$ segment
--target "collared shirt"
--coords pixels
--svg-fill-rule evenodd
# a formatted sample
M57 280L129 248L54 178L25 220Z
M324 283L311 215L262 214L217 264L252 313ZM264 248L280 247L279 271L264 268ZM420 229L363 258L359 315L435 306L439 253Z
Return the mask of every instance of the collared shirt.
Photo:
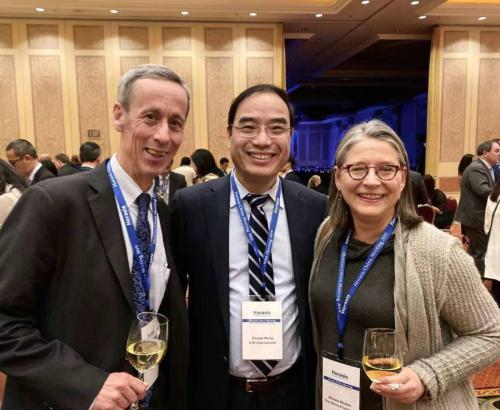
M29 185L31 185L33 181L35 175L42 166L42 163L39 162L33 169L27 179Z
M158 184L156 189L159 199L163 200L168 206L169 202L169 194L170 188L169 183L170 173L165 176L159 175L158 180Z
M231 188L230 199L229 226L229 294L230 322L230 346L229 373L234 376L248 378L263 376L249 361L242 360L241 329L242 324L241 311L242 301L249 300L248 241L237 208L232 189ZM280 210L272 250L273 269L276 299L282 303L283 319L283 358L271 372L270 376L281 373L291 367L297 359L301 350L301 343L299 334L298 311L297 299L293 271L292 255L284 197L282 194L280 202ZM273 199L268 201L263 205L269 225L278 188L278 177L275 184L267 193ZM250 192L241 185L235 174L235 180L247 214L250 215L250 204L243 198Z
M492 166L486 161L482 158L478 158L487 166L488 169L493 182L493 186L495 183L495 179L494 170Z
M193 184L193 179L196 175L196 174L193 168L192 168L188 165L183 165L173 170L173 172L174 172L185 176L187 186L192 186Z
M170 273L164 245L161 227L158 220L157 239L156 246L150 273L151 277L151 284L149 296L152 310L158 311L166 289ZM143 191L125 171L121 166L114 154L110 161L112 170L119 185L126 203L129 209L133 225L136 226L138 214L138 206L135 202L137 198ZM126 227L117 202L117 211L119 215L125 244L130 271L132 272L133 257L133 253ZM150 204L148 215L148 219L151 229L151 234L153 234L153 228L152 205ZM151 186L147 193L154 196L154 185L152 180Z

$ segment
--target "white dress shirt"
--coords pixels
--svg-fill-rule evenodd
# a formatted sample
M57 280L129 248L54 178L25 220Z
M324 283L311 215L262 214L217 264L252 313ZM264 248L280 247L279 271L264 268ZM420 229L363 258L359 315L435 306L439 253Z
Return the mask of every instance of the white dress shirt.
M248 361L242 359L242 350L241 333L242 321L241 312L242 302L249 300L248 242L238 211L233 192L231 188L230 199L229 226L229 274L230 346L229 373L234 376L246 378L263 377L261 373ZM283 372L292 366L300 355L301 345L298 326L298 310L296 292L294 280L292 255L285 204L282 194L280 202L280 210L272 250L273 269L276 300L281 302L283 314L283 358L271 372L269 376L275 375ZM279 178L272 188L266 192L273 199L267 201L263 206L269 225L277 192ZM236 183L248 217L250 213L250 204L243 198L250 192L240 184L235 174Z
M150 306L153 311L157 312L163 298L170 273L167 258L165 251L161 226L158 218L157 240L150 273L151 277L151 285L149 294ZM138 206L135 202L137 198L143 191L125 171L121 166L114 154L110 161L112 170L119 185L126 203L129 210L133 225L136 226L138 214ZM117 202L116 202L118 214L120 215L120 219L124 241L126 245L127 256L130 270L132 273L133 253L125 223ZM153 236L153 225L152 204L149 205L148 219L151 229L151 233ZM153 181L148 192L152 198L154 194L154 186Z
M42 163L39 162L33 169L27 179L29 185L31 185L33 181L35 175L42 166Z

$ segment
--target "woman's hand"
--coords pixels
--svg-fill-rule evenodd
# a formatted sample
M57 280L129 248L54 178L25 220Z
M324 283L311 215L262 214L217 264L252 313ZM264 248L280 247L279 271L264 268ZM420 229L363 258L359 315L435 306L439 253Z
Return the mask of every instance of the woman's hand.
M382 378L379 383L373 383L370 387L373 391L391 400L392 400L404 403L413 403L421 397L425 390L425 386L415 372L409 368L403 367L402 371L399 374Z

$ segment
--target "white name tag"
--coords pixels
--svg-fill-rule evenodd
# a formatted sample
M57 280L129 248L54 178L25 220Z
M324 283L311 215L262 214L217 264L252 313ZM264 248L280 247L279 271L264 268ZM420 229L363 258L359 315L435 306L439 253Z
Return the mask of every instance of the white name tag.
M282 360L283 354L282 308L281 302L262 302L244 301L242 304L242 356L243 360Z
M325 353L322 359L322 366L323 370L322 379L322 410L359 410L360 406L360 367L348 364L345 360L341 361L333 358L333 355L327 355L331 357L330 359Z

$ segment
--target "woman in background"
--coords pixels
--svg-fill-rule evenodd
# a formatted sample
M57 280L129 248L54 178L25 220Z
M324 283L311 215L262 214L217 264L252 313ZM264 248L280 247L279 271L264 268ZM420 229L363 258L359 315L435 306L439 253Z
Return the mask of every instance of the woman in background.
M0 227L2 226L8 215L22 194L27 188L26 180L16 172L14 168L7 162L1 159L0 160Z
M193 167L196 172L196 176L194 182L195 184L204 182L224 176L224 174L217 166L214 158L212 154L209 150L205 149L196 149L191 156L192 161L194 166Z
M468 379L472 374L497 359L500 354L500 311L482 284L473 262L453 237L422 221L415 213L411 201L408 157L402 142L393 130L381 121L373 120L352 127L340 142L336 155L330 189L330 214L318 231L309 289L313 331L318 358L317 409L321 408L321 357L330 357L326 353L343 353L345 358L360 362L362 358L364 332L366 328L394 328L398 334L397 346L402 353L404 366L399 374L383 378L373 385L362 371L361 377L360 396L362 410L382 409L382 396L388 399L388 409L451 410L469 410L477 407L477 401ZM344 330L341 323L347 323Z
M500 200L500 179L496 184L487 202L485 214L485 232L488 236L488 245L485 260L485 279L489 279L492 280L492 284L491 291L499 307L500 307L500 207L498 207Z
M320 176L316 174L310 177L307 184L308 188L310 188L318 192L328 195L328 190L324 187L321 185L322 181Z
M446 208L447 199L445 193L439 189L435 188L435 180L433 176L426 174L423 178L427 193L428 197L429 204L433 206L436 214L435 217L434 224L437 228L442 229L449 227L453 221L454 214Z

